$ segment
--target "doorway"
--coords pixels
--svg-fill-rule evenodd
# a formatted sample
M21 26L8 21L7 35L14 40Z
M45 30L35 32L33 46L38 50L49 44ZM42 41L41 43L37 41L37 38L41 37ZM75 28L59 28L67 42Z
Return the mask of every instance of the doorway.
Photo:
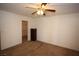
M28 39L28 21L22 21L22 43L27 41Z

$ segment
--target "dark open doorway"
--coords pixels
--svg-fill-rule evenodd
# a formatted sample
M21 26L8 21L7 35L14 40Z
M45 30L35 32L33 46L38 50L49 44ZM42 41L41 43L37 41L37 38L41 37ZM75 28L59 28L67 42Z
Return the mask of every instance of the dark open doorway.
M28 39L28 21L22 21L22 42L26 42Z

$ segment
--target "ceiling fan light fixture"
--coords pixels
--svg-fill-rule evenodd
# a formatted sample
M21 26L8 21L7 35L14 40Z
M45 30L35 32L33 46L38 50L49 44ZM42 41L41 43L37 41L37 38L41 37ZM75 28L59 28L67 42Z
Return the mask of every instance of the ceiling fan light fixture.
M37 13L39 15L43 15L45 13L41 10L38 10Z
M43 5L40 7L45 8L45 6Z

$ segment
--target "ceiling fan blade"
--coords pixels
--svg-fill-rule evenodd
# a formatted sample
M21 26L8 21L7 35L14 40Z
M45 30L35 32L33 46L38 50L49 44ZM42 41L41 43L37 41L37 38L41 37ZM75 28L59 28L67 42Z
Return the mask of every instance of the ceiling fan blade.
M36 11L32 13L32 15L36 13L38 11Z
M42 3L41 6L43 5L46 6L48 4L46 3Z
M24 7L26 8L37 9L39 7Z
M57 11L55 10L49 9L45 9L46 11L55 12Z

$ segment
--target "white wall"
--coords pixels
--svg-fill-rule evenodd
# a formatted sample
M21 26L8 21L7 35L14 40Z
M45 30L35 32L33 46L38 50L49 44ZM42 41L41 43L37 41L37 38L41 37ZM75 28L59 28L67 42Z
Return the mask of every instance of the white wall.
M59 15L44 17L40 17L39 19L39 17L35 19L34 20L34 24L36 25L34 25L37 29L38 33L37 31L37 36L39 37L37 37L39 41L41 41L49 43L63 47L70 48L71 49L78 50L79 52L79 29L78 31L79 27L79 13L76 13L72 14L67 14Z
M29 21L30 21L29 18L20 15L17 15L9 12L6 12L6 11L0 11L0 32L1 32L1 50L14 46L16 45L22 43L22 29L21 28L23 28L21 27L21 22L22 20L28 21L28 24L29 24ZM30 35L28 31L28 35ZM30 27L28 29L29 29ZM30 25L29 25L30 26ZM29 36L28 37L29 37Z

